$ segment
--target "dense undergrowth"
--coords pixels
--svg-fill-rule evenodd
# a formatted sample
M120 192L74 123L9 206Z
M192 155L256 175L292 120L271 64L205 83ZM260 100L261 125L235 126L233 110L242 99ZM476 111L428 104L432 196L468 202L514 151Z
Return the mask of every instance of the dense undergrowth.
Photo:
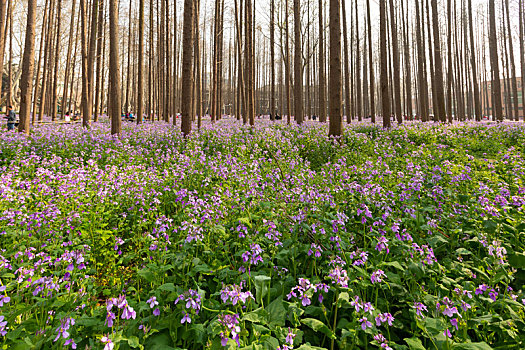
M349 125L340 141L328 140L326 126L311 123L300 127L262 122L253 130L239 126L232 121L221 121L184 140L176 129L163 125L126 126L121 140L109 137L107 124L96 124L89 132L77 126L38 127L29 139L11 132L0 135L0 342L4 349L47 349L67 347L102 349L374 349L525 349L525 126L514 124L407 125L386 131L368 124Z

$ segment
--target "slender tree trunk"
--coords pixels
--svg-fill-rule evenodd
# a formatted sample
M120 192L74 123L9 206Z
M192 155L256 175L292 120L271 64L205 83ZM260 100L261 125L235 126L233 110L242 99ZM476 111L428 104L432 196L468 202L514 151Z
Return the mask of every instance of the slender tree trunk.
M496 28L495 5L495 0L489 0L489 37L490 59L492 78L493 106L493 114L497 121L503 121L502 107L501 94L501 88L499 66L498 60L497 37Z
M19 120L18 131L29 135L30 129L30 122L31 98L33 80L34 64L35 26L36 20L37 0L28 0L28 8L26 32L25 43L22 65L22 71L20 87L21 89L21 98Z
M104 14L104 0L92 0L95 1L99 1L98 10L99 10L98 15L97 42L96 65L96 81L95 92L94 115L94 122L98 122L99 114L103 113L100 107L100 101L103 95L101 92L102 88L102 63L102 51L104 43L103 38L104 22L103 18Z
M401 90L400 67L400 62L398 42L397 31L396 17L395 13L394 0L389 0L390 8L390 21L392 44L392 51L393 75L394 85L393 83L394 90L395 112L395 116L399 125L402 123L403 115L402 117L401 98Z
M355 21L356 35L356 66L355 64L356 70L356 91L357 95L355 101L356 99L356 109L358 120L361 121L363 116L362 100L361 79L361 73L360 58L361 54L360 45L359 22L359 16L357 0L355 0L356 22Z
M525 19L523 13L525 10L523 7L523 0L519 0L519 24L520 38L519 36L520 46L520 51L521 73L521 115L523 116L523 120L525 123L525 86L522 85L525 84L525 52L524 33L525 29L523 28L525 25ZM518 121L519 119L519 113L518 115Z
M274 37L275 25L274 20L275 4L275 0L271 0L270 5L270 64L271 74L270 72L271 77L270 106L270 118L273 122L275 119L275 115L276 111L275 104L275 41Z
M452 48L452 4L451 0L447 0L447 31L448 35L447 42L448 65L447 78L447 101L446 106L447 110L448 122L452 124L452 103L453 99L452 95L453 71ZM457 111L455 112L456 116L457 116ZM456 107L457 105L457 99L456 100Z
M7 29L6 22L7 24L7 4L6 0L0 0L0 76L4 77L3 76L3 70L5 50L5 45L6 43L5 36ZM2 80L4 79L0 79L0 105L1 107L1 102ZM45 23L45 15L44 19L43 23ZM47 1L46 6L47 8ZM45 24L42 25L45 26Z
M389 90L388 85L389 87L388 67L387 58L387 28L386 5L386 1L380 1L380 35L380 76L381 94L383 122L383 128L390 128L391 124L390 122L391 110L390 111L391 104Z
M303 79L302 75L303 71L302 58L301 30L300 11L300 0L294 0L294 31L295 35L294 70L294 101L295 101L294 105L295 119L298 124L302 124L304 119L303 108Z
M326 90L325 67L324 31L323 6L323 0L319 0L319 89L319 121L324 123L326 120Z
M192 100L193 70L192 64L193 58L193 18L194 6L192 0L184 0L184 10L183 33L182 81L181 101L182 113L182 121L181 130L184 135L187 136L191 133L192 124L191 107L191 103L187 103Z
M119 55L119 17L118 0L110 0L110 4L109 13L110 17L109 21L110 27L110 82L109 80L111 95L111 99L109 100L111 104L111 134L121 136L121 99L120 78Z
M436 92L436 118L442 122L446 122L445 107L445 99L443 81L444 83L443 74L442 59L441 54L441 50L438 15L437 0L431 0L432 9L433 25L434 53L434 61Z
M370 92L370 112L372 124L376 122L375 101L375 80L373 58L373 50L372 33L372 29L370 15L370 0L367 0L367 28L368 40L369 74L369 79L370 83L369 85L370 89L369 94Z
M515 64L513 44L513 40L510 21L509 0L505 0L505 4L507 16L507 23L509 42L509 54L510 58L511 78L513 101L515 120L519 122L519 108L517 84L516 69Z
M289 55L290 57L289 42L289 28L288 11L289 9L288 0L285 0L285 75L286 85L287 119L287 123L290 124L291 116L291 100L290 83L291 79L290 66L290 62ZM251 0L246 0L249 1Z
M60 34L61 27L61 14L62 0L58 0L57 9L57 23L56 28L57 34L56 36L55 59L53 89L52 112L52 121L55 121L57 117L58 101L58 89L59 63L60 45L61 33ZM62 111L61 115L64 116L63 106L62 102Z
M348 45L347 25L346 16L346 1L343 0L341 3L341 17L343 29L343 45L344 61L343 65L344 73L344 103L346 115L346 121L348 124L351 123L352 115L353 117L351 102L351 89L350 91L351 81L350 68L349 66L351 59L349 56Z
M329 47L330 57L329 86L328 97L329 95L329 115L330 119L329 128L329 135L337 137L342 135L342 115L341 111L342 99L342 82L341 77L342 73L341 68L341 15L340 17L341 5L340 0L329 0L330 7L329 10L329 19L330 43Z
M428 83L426 73L426 68L425 64L426 60L425 53L424 41L422 37L422 32L424 29L421 25L421 20L419 8L419 0L415 0L416 18L416 37L418 64L418 79L419 99L420 116L422 121L424 122L428 121L428 113L429 109L428 100Z
M144 106L143 108L144 98L144 64L143 60L144 54L144 0L139 0L139 29L137 34L139 35L139 41L138 64L138 82L137 87L138 91L137 98L137 109L136 113L137 117L137 124L142 124L143 120Z
M81 43L82 47L82 107L83 126L88 128L89 124L89 84L88 61L88 39L87 26L88 22L87 15L87 5L86 0L80 0L81 21L82 31L81 35L82 35Z
M46 31L47 27L46 25L47 21L48 7L49 2L46 2L42 24L41 31L40 43L39 48L39 57L37 65L37 73L35 81L34 94L32 104L33 104L32 121L33 125L35 123L37 108L37 102L38 98L39 86L41 67L41 63L43 56L43 44L46 37ZM0 69L3 73L3 54L0 50ZM67 81L64 85L64 91L67 91ZM0 25L0 36L3 37L1 32L1 28L5 26ZM0 92L2 83L0 78ZM70 55L68 53L68 61ZM0 40L4 40L1 37ZM74 15L71 17L74 18ZM73 33L73 30L70 31Z
M411 120L413 116L412 89L412 76L411 71L410 52L410 48L409 31L407 17L404 10L403 1L405 0L401 0L402 14L402 20L404 43L404 55L406 76L405 77L406 101L406 109L407 117ZM407 10L408 13L408 7Z

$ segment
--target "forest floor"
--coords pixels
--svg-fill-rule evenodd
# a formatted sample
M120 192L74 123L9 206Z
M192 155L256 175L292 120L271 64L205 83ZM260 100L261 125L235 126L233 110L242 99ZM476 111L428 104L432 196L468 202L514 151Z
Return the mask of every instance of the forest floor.
M339 143L327 138L328 126L309 121L300 126L260 119L253 130L230 118L214 123L205 122L202 129L184 140L177 127L162 123L124 124L120 140L109 135L109 123L94 123L88 131L79 124L35 126L29 138L14 132L0 132L0 349L94 348L118 349L368 349L525 349L525 126L521 123L471 123L448 125L413 122L387 130L366 122L348 125Z

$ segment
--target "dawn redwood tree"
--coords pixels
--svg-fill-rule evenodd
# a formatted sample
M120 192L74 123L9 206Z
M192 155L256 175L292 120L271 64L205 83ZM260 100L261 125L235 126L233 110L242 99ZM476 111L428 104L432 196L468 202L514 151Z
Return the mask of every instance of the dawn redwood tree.
M37 0L28 0L28 9L26 31L25 44L22 65L22 71L20 87L21 91L21 96L19 120L18 131L29 135L30 129L30 123L31 99L34 68L34 55L36 18Z
M137 87L138 91L137 98L137 108L136 112L137 118L137 124L141 124L143 122L143 118L144 106L143 107L144 97L143 95L144 91L144 33L144 0L139 0L139 30L137 34L139 35L138 70L138 78Z
M326 120L326 90L325 67L324 32L323 7L323 0L319 0L319 96L318 100L319 106L319 121L324 123Z
M496 28L495 5L495 0L489 0L489 40L490 62L491 70L492 72L493 114L496 118L497 121L503 121L502 105L501 96L501 88L499 67L498 58L497 37Z
M375 82L374 69L373 52L372 31L370 15L370 0L367 0L366 5L367 3L367 23L368 45L368 49L369 71L369 90L370 98L369 96L370 108L371 122L374 123L376 122L375 101ZM366 72L363 73L366 74Z
M191 133L192 124L191 107L192 92L193 80L193 69L192 65L193 61L193 13L194 9L193 0L184 0L183 38L182 74L181 108L182 118L181 130L185 137Z
M294 109L295 119L298 124L302 124L304 119L303 110L303 96L302 61L302 46L301 41L300 0L294 0L294 44L295 48L294 57Z
M471 66L473 87L474 99L474 103L475 117L477 121L481 121L482 115L479 87L478 82L476 55L475 45L474 38L473 21L472 10L472 0L468 0L468 16L469 26L470 48L470 60Z
M340 19L341 4L340 0L330 0L329 15L329 29L330 33L329 58L330 62L328 95L329 97L329 116L330 120L329 127L329 136L342 136L342 115L341 111L342 99L342 82L341 77L342 73L341 66L341 17Z
M6 0L0 0L0 76L3 75L3 66L5 50L5 34L7 29L6 26L7 21L6 20L7 11ZM4 79L0 79L0 100L1 102L2 80ZM47 7L47 2L46 5Z
M525 97L523 94L524 88L523 84L525 83L525 54L524 31L525 22L524 24L525 19L523 13L524 10L523 5L523 0L519 0L519 37L520 51L521 73L522 99L522 110L523 120L525 123Z
M428 95L428 84L426 72L426 64L425 45L424 40L422 37L422 32L423 28L421 24L421 20L419 6L419 0L415 0L415 11L416 9L415 18L416 22L415 25L417 53L417 65L418 69L417 73L418 77L418 92L419 90L418 98L420 114L420 118L425 123L428 119L429 106Z
M444 89L443 64L442 63L441 50L438 13L437 0L431 0L432 12L433 31L434 47L434 61L435 83L435 92L436 98L435 115L437 119L442 122L446 122L445 100Z
M391 116L391 104L389 90L388 64L387 61L387 45L386 41L387 37L387 33L386 0L384 1L380 1L379 8L380 6L380 34L379 32L380 40L380 83L381 99L383 122L383 128L390 128L391 124L390 120Z
M275 0L271 0L270 3L270 67L271 71L270 76L271 74L270 101L270 118L272 121L275 120L276 107L275 106L275 40L274 36L275 28L274 16L275 8Z
M390 8L390 16L391 38L392 51L393 75L393 83L395 102L395 115L398 125L402 123L401 93L400 65L399 49L398 42L397 28L395 10L394 4L394 0L389 0Z
M513 40L511 28L509 6L509 0L505 0L506 15L507 22L508 38L510 62L511 76L509 77L511 81L514 111L515 120L519 121L519 108L517 86L516 69L515 65L513 44Z
M121 98L120 79L119 56L119 19L118 0L109 0L109 7L110 53L109 57L110 61L109 66L109 72L110 98L108 102L111 103L111 134L114 135L120 136L121 132Z
M58 0L57 7L57 14L56 19L57 17L56 24L57 22L56 29L57 32L56 37L55 58L53 87L52 98L52 121L55 121L57 117L58 103L58 94L59 62L60 46L60 42L61 16L62 0ZM62 117L64 114L62 110Z

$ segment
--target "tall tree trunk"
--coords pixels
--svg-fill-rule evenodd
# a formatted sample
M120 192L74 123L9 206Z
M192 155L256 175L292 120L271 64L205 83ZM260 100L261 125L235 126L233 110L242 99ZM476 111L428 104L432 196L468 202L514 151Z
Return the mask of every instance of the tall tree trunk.
M499 67L498 58L497 37L496 28L495 5L495 0L489 0L489 39L490 61L492 76L493 107L493 115L497 121L503 121L502 107L501 94L501 88Z
M275 25L274 20L275 4L275 0L271 0L270 3L270 67L271 71L270 75L271 83L270 82L271 87L270 96L270 118L273 122L275 119L275 115L276 111L275 104L275 41L274 37Z
M130 98L131 92L130 88L132 72L131 61L132 29L132 0L130 0L129 5L129 14L128 12L129 17L128 21L127 54L127 63L126 86L126 92L125 97L124 112L128 113L130 112L131 104ZM165 0L160 0L163 1Z
M400 67L400 63L399 50L398 43L396 18L394 4L394 0L389 0L390 8L390 20L392 44L392 54L394 89L395 111L395 116L399 125L400 123L401 125L403 117L402 115L401 100L401 90Z
M58 90L59 62L60 46L61 32L60 34L61 26L61 14L62 0L58 0L57 6L57 10L56 31L57 31L56 38L54 75L53 88L52 111L52 121L55 121L57 117L58 103ZM61 115L64 116L63 106L62 102L62 111Z
M291 112L291 100L290 83L291 79L290 66L290 60L289 55L290 57L289 42L289 28L288 11L289 9L288 0L285 0L285 77L286 91L287 113L287 123L290 124Z
M329 87L328 95L329 97L329 116L330 120L329 127L329 136L342 136L342 118L341 107L342 103L341 64L341 20L340 16L341 6L340 0L330 0L329 17L330 18L329 23L330 39L329 50L330 54Z
M183 33L183 46L182 69L182 88L181 95L182 121L181 130L184 135L187 136L191 133L192 124L191 107L191 103L188 102L192 100L193 70L192 64L193 58L193 32L194 34L193 26L194 6L192 0L184 0L184 10Z
M428 83L426 73L426 68L425 64L426 60L425 53L424 40L422 37L422 32L424 29L421 25L421 20L419 8L419 0L415 0L416 17L416 35L417 53L418 63L418 82L419 98L418 98L420 113L421 120L424 122L428 121L428 114L429 110L428 99Z
M110 36L110 83L111 98L109 101L111 104L111 134L120 136L121 132L121 99L120 78L119 55L119 17L118 0L110 0L109 14Z
M30 122L31 98L33 80L34 64L35 24L36 20L37 0L28 0L28 8L26 32L25 43L22 65L22 71L20 87L21 89L21 98L18 131L29 135L30 129Z
M370 99L369 97L370 105L370 112L372 124L376 122L375 99L375 78L374 71L373 50L374 46L372 40L372 29L370 15L370 0L367 0L367 28L368 40L369 74L369 81L370 81L369 85L370 89L369 88Z
M473 22L472 9L472 0L468 0L469 33L470 39L470 50L471 54L470 57L472 74L472 78L474 93L474 101L475 117L477 121L481 121L482 115L480 96L478 81L476 62L476 54L474 38Z
M304 119L303 108L303 79L302 75L303 71L302 66L302 55L301 32L300 9L300 0L294 0L294 31L295 37L294 68L294 112L296 121L298 124L302 124Z
M387 61L387 28L386 5L386 1L380 1L380 35L380 79L382 108L383 122L383 128L390 128L391 126L390 120L391 114L391 104L389 90L388 64Z
M404 10L403 1L405 0L401 0L402 14L403 37L404 43L404 55L406 76L405 77L406 101L406 108L407 118L408 116L411 120L413 116L412 90L412 79L410 57L410 45L409 34L408 21ZM407 7L407 13L408 11L408 5Z
M519 25L520 35L519 39L520 43L520 51L521 73L521 115L523 116L523 120L525 123L525 86L522 85L525 84L525 52L524 33L525 29L523 28L525 25L525 19L523 15L523 11L525 11L523 7L523 0L519 0L519 5L518 3L519 8L518 13L519 11L519 20L520 24ZM519 116L518 119L519 121Z
M94 114L94 121L97 122L100 114L102 113L100 106L100 101L104 93L100 93L103 88L102 81L102 74L103 66L102 56L103 46L105 43L103 39L104 23L104 0L93 0L95 1L99 1L98 10L99 8L98 17L97 42L96 65L96 80L95 91Z
M452 95L453 71L452 48L452 4L451 0L447 0L447 31L448 35L447 42L448 66L447 77L447 101L446 106L447 110L448 122L452 124L452 103L453 99ZM457 107L456 109L456 117L457 115ZM456 100L456 107L457 105L457 99Z
M71 56L73 48L73 37L75 30L74 31L75 25L75 19L76 1L72 0L71 9L70 34L68 44L66 63L65 69L63 94L62 97L62 103L61 107L63 117L68 111L68 107L67 103L68 99L68 89L69 77L71 70ZM39 73L39 69L37 72L37 78ZM38 82L38 77L36 81Z
M137 118L137 124L142 124L143 120L144 106L144 67L144 18L144 0L139 0L139 28L138 33L139 37L138 68L138 82L137 87L138 91L137 98L137 108L136 112ZM174 121L176 119L174 116Z
M436 107L436 118L442 122L446 122L445 107L445 103L443 71L442 63L441 50L438 15L437 0L431 0L432 9L433 25L434 53L434 65L435 77L436 99L437 106Z
M326 90L325 67L324 31L323 6L323 0L319 0L319 80L319 121L324 123L326 120Z
M81 22L82 31L81 36L82 54L82 108L83 126L88 128L90 119L89 116L89 84L88 61L88 39L87 26L88 22L87 13L87 0L80 0Z
M33 125L35 123L37 108L37 104L39 88L39 84L41 68L41 63L43 56L43 44L46 38L47 26L46 27L48 10L49 10L48 2L46 2L45 6L43 19L42 23L39 50L39 57L37 65L37 73L34 86L34 94L32 104L33 104L32 121ZM0 69L3 73L2 60L3 62L3 55L0 51ZM67 91L67 80L64 86L64 91ZM1 33L1 28L5 26L0 25L0 35L3 37ZM1 79L0 80L0 92L1 90ZM71 30L71 34L75 31ZM70 55L68 53L68 61ZM71 17L74 18L74 13ZM1 37L0 40L4 40Z
M510 59L511 77L510 75L512 87L513 101L515 121L519 121L519 106L517 84L516 69L515 64L513 44L513 40L510 21L509 0L505 0L505 4L507 16L507 23L509 43L509 53Z
M350 67L349 66L351 59L349 56L348 43L347 27L346 12L346 1L343 0L341 3L341 17L343 29L343 46L344 60L343 64L344 74L344 103L346 115L346 122L350 123L353 116L352 108L351 103L351 93L350 89L351 83Z
M357 95L355 101L356 99L356 109L358 120L361 121L363 116L362 99L361 80L361 76L360 55L361 57L359 30L359 17L357 0L355 0L356 22L355 21L356 35L356 65L355 63L356 71L356 91Z
M6 26L7 20L7 6L6 0L0 0L0 74L3 78L3 70L5 50L5 34L7 30ZM0 101L1 101L2 81L4 79L0 79ZM45 22L45 15L44 17L44 24ZM46 6L47 8L47 1ZM45 26L45 24L42 25Z

